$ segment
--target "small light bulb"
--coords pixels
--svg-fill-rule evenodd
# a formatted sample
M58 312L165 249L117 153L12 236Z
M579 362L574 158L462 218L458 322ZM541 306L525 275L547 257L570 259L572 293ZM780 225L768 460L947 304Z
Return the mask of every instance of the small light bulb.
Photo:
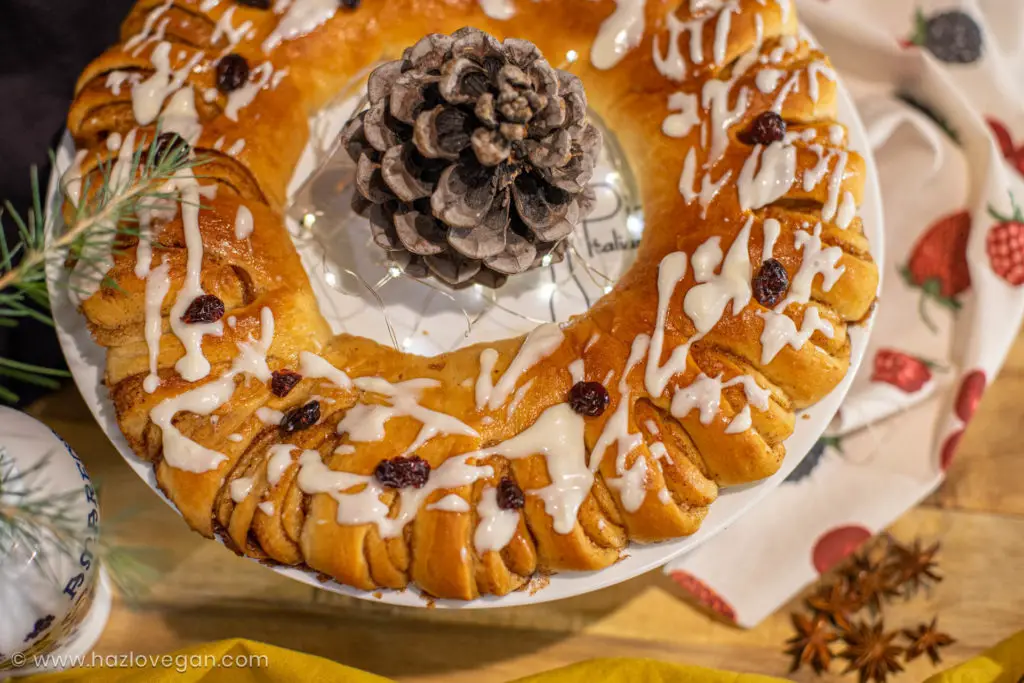
M613 288L613 286L609 284L608 284L603 287L603 291L606 295L607 294L611 292Z
M397 264L391 263L388 268L388 273L391 278L396 278L402 275L402 270Z
M553 259L552 254L548 253L543 256L541 263L542 267L547 267L552 263Z
M304 227L308 229L312 227L316 221L316 216L311 213L305 213L302 219L303 228Z
M569 64L575 63L578 59L578 52L575 50L569 50L566 54L566 59Z

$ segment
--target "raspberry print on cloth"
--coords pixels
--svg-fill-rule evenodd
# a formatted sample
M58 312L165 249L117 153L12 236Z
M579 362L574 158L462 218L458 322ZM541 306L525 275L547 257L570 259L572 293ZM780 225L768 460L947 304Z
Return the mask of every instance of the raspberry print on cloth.
M969 0L797 0L801 17L829 55L855 97L877 160L886 224L882 291L868 356L826 437L795 467L783 464L786 480L747 515L696 550L669 563L665 571L696 599L728 606L739 626L753 627L840 558L918 503L943 481L987 385L997 376L1024 314L1024 218L1016 203L1024 194L1024 147L1024 89L1010 86L1024 79L1024 3ZM999 41L989 30L999 26Z

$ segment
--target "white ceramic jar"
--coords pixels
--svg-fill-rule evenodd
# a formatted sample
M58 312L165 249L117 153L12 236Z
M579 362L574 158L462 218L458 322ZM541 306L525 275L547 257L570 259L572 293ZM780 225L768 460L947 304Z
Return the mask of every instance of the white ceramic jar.
M105 624L110 608L110 593L96 556L99 533L99 511L96 492L83 465L70 446L44 424L16 410L0 407L0 678L33 670L69 665L46 659L46 655L83 655L90 650Z

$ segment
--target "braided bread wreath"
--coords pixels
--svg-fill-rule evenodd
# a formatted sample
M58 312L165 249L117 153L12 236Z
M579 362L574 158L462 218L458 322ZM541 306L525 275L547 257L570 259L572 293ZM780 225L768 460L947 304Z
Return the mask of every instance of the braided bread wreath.
M108 276L117 286L86 290L79 303L94 339L107 350L105 380L123 436L137 455L153 464L158 485L193 529L249 557L308 570L364 591L416 587L430 596L466 600L516 591L541 572L605 569L624 556L627 544L680 538L696 532L721 487L759 481L778 470L799 409L815 404L841 382L850 367L849 325L868 318L879 280L857 212L865 189L865 161L846 147L846 129L835 121L838 88L825 56L797 36L797 16L788 0L276 0L142 0L123 23L121 41L89 65L79 80L67 124L79 151L61 183L69 203L79 202L84 179L105 161L122 175L135 149L150 144L158 117L209 161L197 174L185 171L172 184L181 201L139 213L142 239L110 251ZM400 53L427 33L452 33L464 26L534 41L546 55L581 54L572 69L638 175L647 225L634 266L585 314L527 335L428 358L408 355L355 335L335 335L325 321L283 221L287 182L308 139L308 116L383 55ZM783 301L770 309L751 296L751 281L770 257L786 268L790 285ZM611 402L599 416L577 414L567 398L579 374L605 383ZM248 81L227 94L216 87L217 61L233 52L252 66ZM753 145L744 133L768 109L789 123L784 141ZM210 295L222 301L227 315L213 322L183 322L198 297ZM415 453L431 467L393 466L399 482L380 475L379 463ZM507 404L532 381L513 411ZM280 426L264 419L284 413Z

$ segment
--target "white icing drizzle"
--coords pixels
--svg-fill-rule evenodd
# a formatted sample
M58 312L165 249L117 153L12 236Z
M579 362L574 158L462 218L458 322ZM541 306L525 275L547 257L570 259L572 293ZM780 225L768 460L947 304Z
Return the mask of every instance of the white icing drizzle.
M732 419L724 431L727 434L736 434L744 432L750 429L752 425L751 413L749 404L744 406L742 410Z
M374 376L354 379L355 386L363 391L379 394L387 398L391 405L361 404L352 407L338 424L338 434L347 434L352 442L382 441L385 437L385 423L395 416L408 416L420 422L422 426L413 443L404 452L412 453L438 435L457 435L475 437L480 436L475 430L453 416L429 409L419 404L420 395L426 390L441 386L439 381L428 379L415 379L395 384Z
M512 0L479 0L479 4L483 12L489 17L493 19L503 21L512 18L515 14L515 7Z
M497 503L497 490L492 487L486 487L481 493L480 501L477 506L477 512L480 518L474 534L474 546L479 554L491 551L500 551L514 538L519 522L519 513L515 510L508 510L500 508Z
M265 515L270 516L274 515L275 510L273 502L269 501L264 501L257 506L260 512L261 512Z
M535 378L532 378L519 388L514 395L512 399L508 404L507 413L510 416L514 414L520 404L525 398L530 389L535 382Z
M227 154L231 156L236 156L242 152L245 148L246 144L246 140L241 138L232 143L234 144L226 150Z
M468 512L470 509L470 505L466 499L456 494L448 494L439 500L433 503L427 505L426 509L459 513Z
M828 192L827 199L822 208L822 220L827 222L832 220L836 215L841 187L842 182L848 158L848 154L844 149L838 152L838 157L829 179Z
M201 284L201 274L204 250L199 223L199 199L198 184L191 169L182 169L175 177L175 182L180 191L181 200L180 207L187 252L187 261L185 278L170 313L171 329L184 347L185 353L176 363L175 369L184 380L194 382L208 375L210 371L210 364L202 352L202 340L205 335L219 336L223 335L223 321L187 324L181 319L188 307L196 298L205 294Z
M658 498L660 502L666 505L671 504L673 501L670 491L666 488L661 488L658 493Z
M236 7L232 6L224 12L218 20L210 40L210 45L216 45L222 37L226 38L228 44L221 53L221 57L233 51L234 49L253 25L252 21L248 20L244 22L237 28L233 26L233 15Z
M805 192L809 192L815 188L823 179L828 172L829 162L832 157L831 153L826 153L823 147L817 143L808 147L809 150L817 155L817 161L814 167L804 171L803 180L803 188Z
M616 0L616 9L601 25L591 49L591 62L598 70L607 70L617 65L627 53L639 45L643 37L645 29L645 18L644 13L646 0Z
M589 339L583 349L584 354L590 351L591 348L597 343L600 338L600 333L595 332Z
M77 208L80 201L83 181L82 180L81 164L87 154L87 149L81 149L76 152L74 159L69 167L61 177L61 185L65 194L72 205Z
M689 33L689 61L697 65L704 63L703 42L704 25L716 16L714 11L684 22L677 18L673 10L666 17L666 24L669 31L667 51L662 55L659 45L659 38L655 37L653 46L655 66L662 75L676 82L684 80L686 73L686 63L680 47L680 39L684 33ZM712 57L714 65L719 65L724 61L727 51L732 15L739 11L739 0L729 0L717 8L717 19L712 47Z
M705 425L710 424L719 412L724 388L742 385L749 405L753 405L763 412L769 407L770 392L766 389L761 388L753 377L746 375L738 376L723 383L721 375L712 378L702 373L689 385L676 390L673 395L670 410L671 414L678 419L684 419L694 408L698 410L700 422Z
M195 107L194 92L192 87L184 87L175 92L164 109L162 119L162 131L177 133L190 145L194 145L203 130Z
M616 471L620 475L626 470L626 460L629 454L643 443L642 435L638 433L630 433L629 414L632 403L628 377L635 366L642 361L648 350L650 339L647 335L641 334L635 337L618 387L620 396L615 410L606 422L598 439L593 448L589 465L591 472L597 472L608 448L617 444Z
M109 152L119 152L122 142L122 138L120 133L114 132L107 137L106 146Z
M485 408L492 411L501 407L515 388L522 375L540 361L554 353L561 345L565 337L558 324L550 323L535 328L526 338L515 357L497 383L493 383L492 376L494 366L498 358L497 352L493 349L485 349L480 356L481 371L477 381L475 393L477 411Z
M574 384L585 381L585 367L583 359L578 359L571 362L568 366L568 370Z
M492 477L494 473L492 467L471 465L467 462L469 455L451 457L432 471L425 485L420 488L405 487L399 491L398 515L389 518L389 507L379 499L384 491L383 487L374 477L332 470L325 465L317 451L306 451L299 459L301 467L297 480L300 490L307 494L326 493L337 501L337 523L344 525L376 524L381 538L393 538L401 534L402 530L416 515L424 500L434 491L468 486L481 479ZM359 486L364 487L357 492L349 493L344 492Z
M264 406L257 409L255 413L258 419L266 425L271 425L275 426L280 424L284 417L284 413L281 411L269 408Z
M658 287L659 297L657 318L651 341L645 376L645 383L648 393L655 397L661 396L672 376L684 370L690 346L703 337L720 321L727 305L732 304L733 316L738 315L749 302L751 295L751 266L748 252L750 231L754 220L752 216L737 235L723 261L719 236L710 238L694 251L692 262L696 283L684 297L683 309L696 328L695 335L675 348L664 365L660 364L664 342L664 332L670 299L676 287L686 274L687 261L684 252L675 252L665 257L659 267ZM720 265L722 270L717 275L714 271Z
M227 436L228 441L235 443L241 443L244 439L243 435L239 433L233 433Z
M679 113L670 114L662 123L662 132L669 137L680 138L686 137L695 125L700 124L700 110L698 96L691 93L677 92L669 96L668 105L669 109Z
M820 94L820 88L818 80L818 75L822 76L831 81L836 82L836 72L823 61L819 60L815 60L809 64L806 70L808 77L808 93L813 102L818 102Z
M841 247L824 248L820 239L821 223L815 226L813 233L802 230L797 232L794 238L795 247L803 251L801 267L791 279L790 288L786 298L773 310L759 311L758 315L764 319L765 325L761 335L762 353L762 364L768 364L787 344L795 350L800 350L816 330L831 338L834 332L831 323L821 319L819 309L815 306L810 306L805 309L801 328L797 328L795 322L784 313L790 304L805 304L809 302L815 277L820 274L823 279L821 288L827 292L831 289L845 270L845 266L836 266L842 255Z
M846 229L850 224L856 215L857 206L854 195L849 191L843 192L843 199L839 207L835 222L837 226L842 229Z
M829 138L830 144L837 146L843 143L845 139L845 130L842 125L836 124L832 124L829 128Z
M356 447L350 444L343 444L334 449L333 453L337 455L350 455L356 452Z
M243 502L250 494L255 482L253 478L249 477L241 477L234 480L230 483L230 495L232 500L237 504Z
M755 84L761 93L765 94L769 94L775 91L780 81L786 72L775 69L763 69L757 73L755 80Z
M606 483L612 488L619 491L623 509L631 513L636 512L642 505L646 497L647 489L646 481L648 469L647 460L642 457L638 457L630 468L625 471L621 477L606 479Z
M283 42L307 35L328 21L337 11L340 5L339 0L295 0L287 5L283 15L274 29L262 43L262 49L264 53L270 53Z
M240 204L236 212L235 227L234 233L237 240L241 240L248 239L254 230L254 223L252 214L249 208Z
M652 419L646 419L645 426L650 433L656 436L659 434L658 424Z
M137 34L128 39L123 46L123 50L127 52L136 48L136 51L132 54L137 54L146 44L162 38L168 19L164 19L154 33L154 26L161 17L172 5L174 0L167 0L166 2L158 6L149 12L144 22L142 30Z
M740 173L737 183L739 201L741 209L745 211L764 207L781 198L789 191L796 179L797 156L795 147L783 141L776 141L765 147L759 144L754 147Z
M220 0L202 0L198 9L203 12L207 12L213 9L219 4Z
M772 259L775 245L781 232L781 225L779 221L773 218L769 218L764 221L762 228L764 235L764 241L762 249L762 262Z
M772 64L780 64L787 55L795 53L799 46L799 39L794 35L785 35L780 40L779 46L773 49L769 56L768 61Z
M158 367L158 360L163 323L161 313L162 303L170 289L169 264L165 256L161 265L150 271L146 277L144 315L144 334L148 349L149 363L149 373L143 383L144 392L152 393L160 386L160 379L157 373Z
M68 297L77 306L94 294L99 289L106 274L113 264L112 244L116 231L112 229L97 230L95 236L84 244L81 256L68 276ZM135 142L137 130L133 129L125 138L109 176L109 185L112 196L116 196L127 189L130 185L135 165ZM74 179L67 182L69 194L81 194L80 178L77 185Z
M292 452L297 449L294 445L288 444L278 444L271 446L268 450L267 471L267 481L272 486L277 486L284 474L293 462Z
M155 70L149 78L133 86L132 91L133 111L136 121L141 125L147 125L155 121L166 98L183 87L188 75L203 57L203 52L198 52L179 69L172 70L170 64L170 43L162 40L154 50L150 58Z
M269 61L261 64L252 70L249 80L245 85L231 92L228 96L224 111L224 115L232 121L237 122L240 110L249 105L261 90L269 84L274 73L273 65Z
M649 445L649 450L653 459L657 461L662 459L666 460L671 464L673 460L663 442L655 442Z
M781 115L784 104L791 93L795 91L799 93L799 85L801 76L801 72L797 71L789 78L780 90L770 110Z
M708 207L730 178L732 173L731 169L724 172L717 181L712 181L710 172L704 174L701 180L701 186L699 192L695 187L695 178L697 166L696 147L691 147L684 162L684 166L679 185L680 192L687 204L692 203L694 199L698 199L703 210L702 216L706 218Z
M353 386L352 381L346 373L332 365L329 361L317 355L304 350L300 355L300 373L306 378L319 378L326 379L342 390L350 390Z
M134 72L127 72L115 70L108 73L106 78L105 85L111 91L114 96L120 96L122 86L126 83L133 86L141 81L141 74Z
M249 340L238 344L239 352L233 361L231 369L219 379L163 401L150 411L150 419L162 430L163 456L168 465L176 469L197 473L215 470L226 458L223 454L196 443L180 432L172 423L174 417L178 412L185 411L201 415L209 415L229 401L235 390L234 376L245 373L252 375L263 382L271 378L266 357L274 338L274 320L272 310L265 306L261 311L261 331L259 340Z
M220 136L213 144L213 149L219 151L221 150L225 140L224 136Z

